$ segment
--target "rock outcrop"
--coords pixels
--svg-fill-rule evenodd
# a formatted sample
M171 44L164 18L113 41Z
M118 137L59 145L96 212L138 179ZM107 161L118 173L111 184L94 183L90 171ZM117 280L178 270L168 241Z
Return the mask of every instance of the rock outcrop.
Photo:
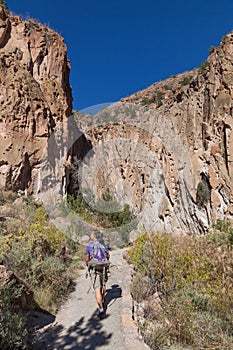
M132 211L139 219L141 226L146 229L179 233L205 233L219 217L233 219L233 126L233 34L230 33L224 37L219 47L215 48L201 67L154 84L146 89L138 92L99 112L95 118L80 115L69 117L72 110L72 99L69 77L70 66L65 45L62 38L52 30L32 20L24 22L17 16L11 16L0 4L0 144L0 186L17 191L26 191L43 194L51 205L50 195L69 193L74 194L80 189L89 194L91 205L109 191L112 198L123 204L129 204ZM105 209L111 211L110 205L106 204ZM54 196L55 205L58 197Z
M0 5L0 125L0 186L5 188L20 191L31 190L34 176L36 172L35 168L40 161L49 137L57 125L67 119L72 111L72 95L69 80L70 65L67 55L67 50L62 37L50 29L32 20L24 22L17 16L11 16L7 11L4 6Z
M101 196L107 188L112 189L112 195L120 201L130 204L132 211L140 215L140 222L146 229L171 232L205 233L219 217L233 219L233 164L232 160L233 144L233 33L229 33L223 39L219 47L215 48L206 61L198 69L171 77L121 100L121 102L102 111L96 117L96 127L90 126L87 118L81 123L94 146L92 158L83 165L83 187L92 188L96 196Z

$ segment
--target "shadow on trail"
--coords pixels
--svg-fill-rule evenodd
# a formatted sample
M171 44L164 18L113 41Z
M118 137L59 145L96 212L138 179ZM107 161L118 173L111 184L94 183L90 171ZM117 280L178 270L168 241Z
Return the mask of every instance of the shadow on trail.
M80 318L76 323L64 331L64 327L60 325L56 325L44 333L42 337L40 337L39 343L36 348L38 350L61 350L65 349L76 350L95 350L101 346L108 345L112 336L112 333L106 333L103 329L103 325L102 321L98 317L98 313L96 310L86 322L84 317ZM106 314L106 319L108 316Z
M98 310L96 310L86 321L86 317L82 317L75 323L66 330L62 325L56 324L46 330L43 334L39 336L38 343L36 340L36 350L62 350L66 349L73 350L95 350L102 346L105 346L109 344L113 334L111 333L107 333L104 329L104 324L101 319L98 318ZM122 291L121 287L117 284L113 284L106 292L105 301L106 309L111 307L111 306L117 299L122 297ZM107 313L104 319L112 316ZM78 320L78 314L77 317Z
M117 284L113 284L110 289L109 287L106 292L105 301L105 303L106 307L110 307L112 304L112 303L116 301L116 299L121 298L122 296L122 291L121 287Z
M36 311L32 313L29 317L27 321L27 328L30 334L30 330L43 328L43 327L47 326L55 321L55 316L43 310L39 311Z

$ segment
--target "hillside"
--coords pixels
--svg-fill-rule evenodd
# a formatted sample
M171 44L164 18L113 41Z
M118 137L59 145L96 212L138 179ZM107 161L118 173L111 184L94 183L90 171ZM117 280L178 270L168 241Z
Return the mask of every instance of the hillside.
M206 233L217 219L227 217L231 220L233 212L233 185L232 181L233 171L232 155L233 143L232 90L233 34L229 33L223 39L219 47L215 48L206 61L201 64L200 68L171 77L164 81L155 83L146 89L124 98L119 102L99 112L95 118L77 115L79 124L94 145L94 153L83 176L86 187L90 187L95 182L94 194L99 196L109 187L117 198L130 205L132 210L138 215L145 229L171 232ZM107 168L101 167L102 162L108 164ZM152 158L147 159L150 153Z

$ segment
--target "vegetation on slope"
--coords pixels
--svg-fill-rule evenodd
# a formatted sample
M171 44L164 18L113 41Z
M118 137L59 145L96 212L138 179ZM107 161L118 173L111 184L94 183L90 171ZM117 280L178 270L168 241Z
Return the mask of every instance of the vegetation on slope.
M39 308L54 313L61 302L67 294L72 284L79 265L80 257L84 252L79 245L71 241L49 221L43 206L28 199L23 200L18 198L15 202L15 195L10 193L0 192L0 206L1 210L0 225L0 259L2 266L6 267L7 271L12 271L14 278L8 283L0 283L0 349L22 349L27 348L27 332L25 326L28 314L32 308ZM33 304L22 307L20 300L22 295L33 295Z
M100 198L96 204L92 198L90 198L87 200L81 193L75 198L69 195L67 201L70 208L88 223L95 224L104 228L113 228L127 224L131 222L133 218L128 204L124 205L122 209L120 204L111 197L109 189L108 189L103 195L101 199Z
M4 0L0 0L0 5L4 5L7 9L7 2Z
M233 348L233 319L232 315L233 305L233 277L232 273L233 259L233 229L228 222L218 220L215 226L215 232L211 235L199 237L182 236L176 237L166 234L144 234L139 237L130 251L130 258L135 268L131 290L133 297L143 309L143 316L140 323L141 331L146 341L152 349L198 349L229 350Z

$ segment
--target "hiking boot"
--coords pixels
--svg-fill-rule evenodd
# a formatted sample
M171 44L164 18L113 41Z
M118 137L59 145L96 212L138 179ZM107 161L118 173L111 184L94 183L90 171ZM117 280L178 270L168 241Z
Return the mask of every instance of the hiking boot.
M100 311L99 314L99 318L102 319L105 317L105 312L104 311Z
M107 309L107 304L106 300L103 300L102 305L103 303L103 307L105 313Z

